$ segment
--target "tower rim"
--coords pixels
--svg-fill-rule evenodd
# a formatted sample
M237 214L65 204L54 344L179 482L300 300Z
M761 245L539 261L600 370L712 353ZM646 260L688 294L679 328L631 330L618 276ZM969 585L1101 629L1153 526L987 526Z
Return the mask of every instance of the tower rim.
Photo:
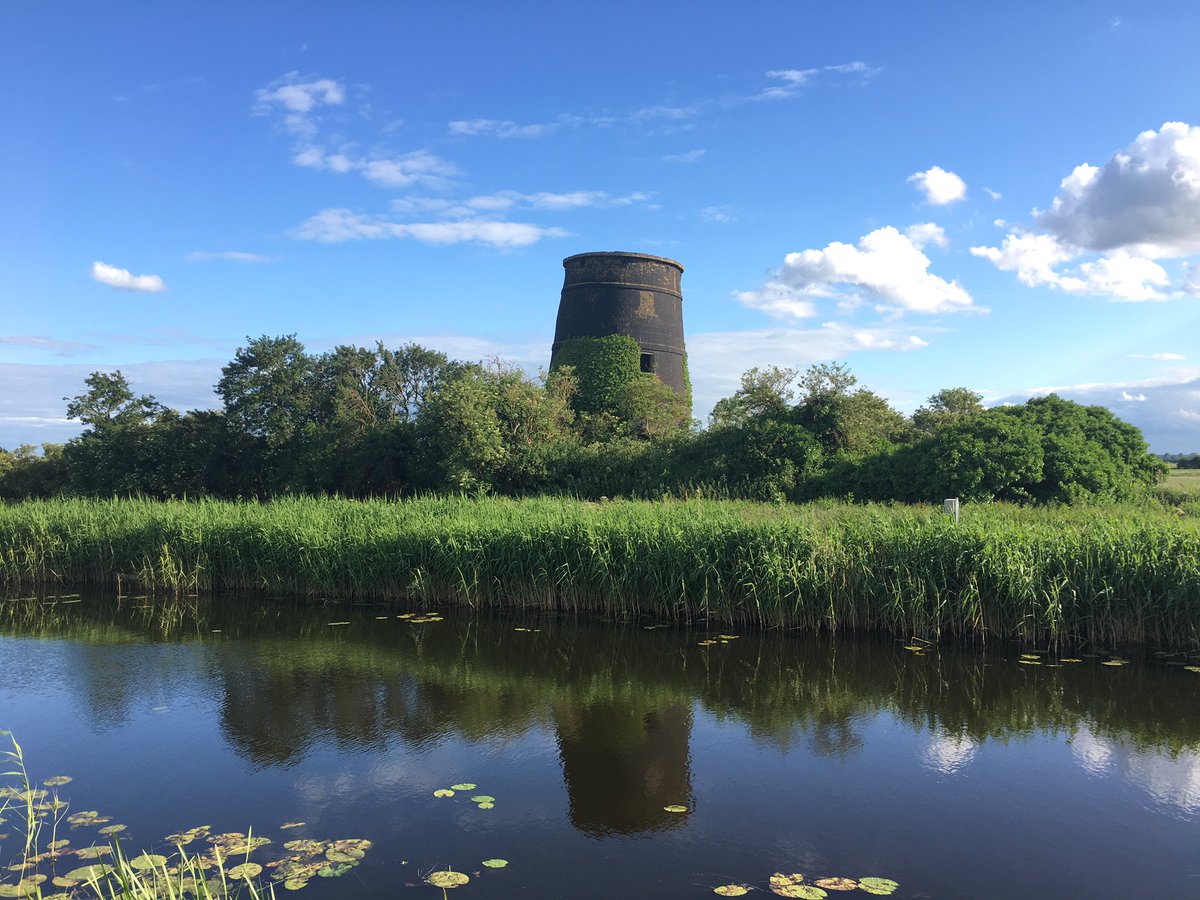
M630 251L592 251L575 254L564 258L562 262L564 270L571 261L584 258L599 257L613 257L641 259L667 264L675 267L682 273L685 267L677 260L655 255Z

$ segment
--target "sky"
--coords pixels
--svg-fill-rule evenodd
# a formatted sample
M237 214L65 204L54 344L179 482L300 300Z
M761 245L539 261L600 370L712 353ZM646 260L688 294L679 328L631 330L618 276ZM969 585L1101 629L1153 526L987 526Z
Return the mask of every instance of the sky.
M137 389L179 409L213 407L219 370L250 337L294 333L312 353L347 344L418 342L469 361L497 355L535 372L547 366L566 255L624 249L670 257L683 263L684 321L698 419L753 366L846 362L862 383L908 414L941 388L968 386L994 406L1050 392L1107 407L1142 429L1154 452L1200 451L1200 11L1181 2L755 3L301 3L7 4L0 53L0 447L67 439L81 430L64 412L90 371L121 369Z

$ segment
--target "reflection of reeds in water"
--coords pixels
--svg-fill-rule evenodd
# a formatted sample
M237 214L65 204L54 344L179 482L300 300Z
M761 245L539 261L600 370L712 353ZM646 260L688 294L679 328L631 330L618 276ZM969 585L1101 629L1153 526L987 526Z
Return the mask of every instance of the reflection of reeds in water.
M406 503L295 498L268 503L113 501L70 500L25 503L0 509L0 577L12 587L58 582L184 594L215 590L248 590L330 597L404 598L527 608L594 609L675 619L709 615L736 622L811 628L870 628L906 635L975 634L1188 644L1200 641L1200 523L1151 508L1067 509L971 508L957 526L928 508L828 505L781 507L726 502L590 503L557 499L511 500L422 499Z

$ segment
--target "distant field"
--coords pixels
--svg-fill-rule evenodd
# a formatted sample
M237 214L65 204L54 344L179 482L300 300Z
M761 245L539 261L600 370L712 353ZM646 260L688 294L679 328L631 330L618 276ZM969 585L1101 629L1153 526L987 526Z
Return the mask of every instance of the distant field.
M1200 469L1185 469L1171 468L1166 484L1168 487L1200 496Z

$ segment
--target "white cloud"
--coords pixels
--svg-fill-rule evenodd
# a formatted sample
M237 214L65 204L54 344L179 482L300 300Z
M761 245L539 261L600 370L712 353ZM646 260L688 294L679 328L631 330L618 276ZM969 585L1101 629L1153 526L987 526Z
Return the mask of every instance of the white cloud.
M629 116L635 122L642 122L656 120L680 121L690 119L698 115L700 111L699 105L676 106L661 104L641 108L634 111Z
M1067 245L1097 252L1122 251L1152 259L1200 254L1200 127L1180 122L1167 122L1158 131L1144 130L1127 148L1115 154L1102 168L1084 162L1060 183L1061 191L1046 211L1034 211L1036 221Z
M651 198L651 193L637 192L614 196L602 191L546 192L524 193L508 190L459 200L446 198L409 196L394 199L390 205L394 212L404 215L434 213L442 216L460 218L482 214L502 212L516 207L554 211L562 211L591 207L622 207L644 202Z
M758 290L735 293L736 298L745 305L779 317L803 318L814 314L816 297L856 301L868 300L887 310L932 313L977 310L969 293L955 281L947 281L929 272L931 261L910 238L888 225L861 238L857 246L835 241L822 250L812 249L788 254L781 269Z
M273 257L240 251L218 251L214 252L204 251L194 251L185 258L190 261L226 260L239 262L256 263L273 261Z
M463 136L490 136L503 139L512 138L532 138L548 136L560 128L560 123L543 123L523 125L514 122L482 118L467 120L456 120L448 123L448 130L451 134Z
M694 149L683 153L663 155L662 161L670 163L691 163L696 162L702 158L706 153L706 149Z
M1135 394L1131 394L1126 391L1122 391L1120 398L1123 401L1131 401L1144 402L1148 399L1144 393Z
M1000 270L1016 272L1019 280L1027 286L1049 286L1074 295L1099 295L1132 302L1170 299L1170 277L1163 268L1151 260L1116 251L1110 256L1079 263L1075 269L1057 269L1078 259L1078 252L1065 245L1053 234L1039 234L1017 230L1006 235L1000 247L976 246L970 248L971 255L989 260Z
M505 249L528 246L548 237L567 236L567 232L561 229L516 222L469 219L435 222L401 223L383 217L359 214L347 209L327 209L307 219L291 232L293 237L327 243L335 243L353 240L407 238L430 244L441 245L474 242Z
M950 244L942 227L934 223L921 223L912 225L905 229L905 234L914 245L920 248L933 244L940 248L945 248Z
M953 172L947 171L938 166L934 166L927 170L915 173L907 179L910 183L915 183L920 190L924 192L926 200L930 205L945 205L966 199L966 185L962 178Z
M1182 354L1171 352L1160 352L1162 353L1142 354L1126 354L1125 358L1134 359L1142 359L1162 361L1183 361L1187 358Z
M824 73L831 73L835 75L857 75L864 84L882 70L857 60L846 63L803 69L777 69L766 72L766 77L782 83L765 87L754 99L767 100L791 98L802 88L807 86Z
M128 270L115 267L98 261L92 263L91 275L94 280L118 289L140 292L161 292L167 289L161 277L157 275L134 275Z
M343 152L328 154L320 146L312 145L303 148L293 158L294 163L301 166L340 174L357 170L366 180L383 187L397 189L410 187L417 185L432 188L445 187L449 178L459 173L457 168L451 163L426 150L419 150L393 157L355 158Z
M737 217L733 212L733 208L728 205L723 205L719 206L710 206L702 208L699 212L700 219L705 222L725 224L737 221Z
M997 201L1001 199L1003 195L999 192L985 186L983 189L984 191L992 200Z
M288 131L303 137L312 137L316 132L316 126L310 114L319 107L344 104L346 96L344 87L339 83L330 79L317 79L303 83L298 72L290 72L267 87L255 92L255 112L263 116L277 110L283 113L283 124Z
M49 350L64 356L77 351L98 349L97 345L93 344L69 341L34 335L13 335L11 336L0 336L0 346L4 346L38 350Z

